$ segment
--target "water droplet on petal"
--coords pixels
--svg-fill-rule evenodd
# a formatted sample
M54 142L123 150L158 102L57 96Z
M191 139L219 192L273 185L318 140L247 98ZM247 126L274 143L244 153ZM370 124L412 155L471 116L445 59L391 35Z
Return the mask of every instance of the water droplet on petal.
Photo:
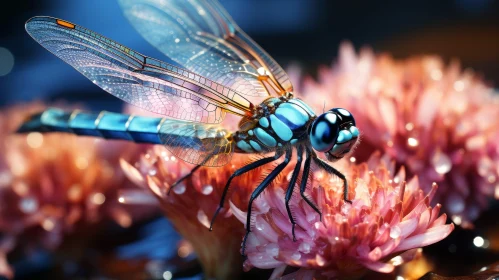
M41 225L42 225L43 229L45 229L47 231L52 231L55 227L55 223L51 218L47 218L45 219L44 219Z
M477 167L478 172L480 176L485 177L493 167L494 164L492 160L488 157L482 157L479 161Z
M68 189L67 194L68 199L72 201L73 202L79 201L81 199L83 191L81 185L79 184L74 184Z
M38 202L35 198L31 197L26 197L22 199L21 199L19 203L19 206L22 212L23 211L25 213L29 213L27 214L34 213L38 208Z
M210 223L207 216L204 212L204 211L200 209L197 214L197 218L200 223L207 228L211 227L210 226Z
M255 226L257 230L262 231L265 229L265 225L263 221L261 219L257 219L256 222Z
M459 215L453 215L451 218L453 222L457 225L461 225L462 221L462 217Z
M344 215L348 215L348 213L349 213L351 209L351 205L348 203L344 203L341 207L341 213Z
M316 219L316 213L312 212L308 213L306 217L307 221L307 222L311 223L312 222Z
M213 186L211 185L206 185L202 187L202 192L204 195L208 195L212 193L213 191Z
M435 170L438 174L442 174L442 175L447 173L451 170L452 166L452 163L450 158L444 153L443 153L439 150L437 150L434 154L431 160L431 162Z
M453 83L455 84L453 86L455 90L459 92L459 91L463 91L465 87L465 85L464 81L460 80L457 81Z
M179 184L175 186L174 185L173 192L179 195L185 193L186 189L186 186L183 184Z
M497 179L495 175L491 174L487 177L487 182L489 182L491 184L495 183Z
M152 168L148 170L148 175L151 176L155 176L157 174L157 170L154 168Z
M271 243L265 247L265 252L272 256L277 256L279 253L279 249L278 245L274 243Z
M324 177L324 173L321 171L317 171L314 173L314 177L316 180L320 180Z
M483 135L478 135L468 138L465 144L466 149L474 151L477 150L481 149L485 149L485 146L487 143L486 137Z
M443 74L441 70L439 69L433 69L430 74L431 78L436 81L440 80L442 78Z
M296 252L291 255L291 259L297 261L301 259L301 254L298 252Z
M100 193L93 193L89 198L92 203L96 205L101 205L105 202L106 198L104 194Z
M411 137L407 139L407 142L408 146L413 147L417 147L419 145L419 141L415 138L413 137Z
M270 210L270 206L266 200L263 200L259 206L258 207L262 213L265 213L269 211Z
M311 246L309 243L304 242L300 244L298 249L303 253L308 254L310 252Z
M390 237L394 239L399 238L401 234L401 229L397 226L395 226L390 229Z
M244 271L248 271L253 268L253 264L252 266L251 263L249 261L245 261L243 264L243 269Z
M321 255L317 254L316 257L316 261L317 265L322 266L324 266L326 262L326 260Z
M34 149L39 148L43 145L44 138L42 134L38 132L32 132L27 135L26 139L28 146Z
M404 261L402 257L400 256L397 256L393 257L390 261L391 264L395 266L398 266L404 263Z
M88 161L89 160L85 157L80 156L75 160L75 164L77 168L83 170L87 168L89 164Z

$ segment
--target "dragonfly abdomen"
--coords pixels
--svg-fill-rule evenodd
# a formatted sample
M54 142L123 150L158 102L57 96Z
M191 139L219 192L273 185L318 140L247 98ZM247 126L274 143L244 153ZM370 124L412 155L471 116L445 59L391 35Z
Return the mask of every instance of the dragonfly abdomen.
M68 112L54 108L50 108L40 113L32 116L17 130L21 133L30 132L61 132L112 139L118 139L132 141L138 143L143 143L160 144L159 128L163 120L162 118L143 117L109 112L103 111L99 113L90 113L78 111Z

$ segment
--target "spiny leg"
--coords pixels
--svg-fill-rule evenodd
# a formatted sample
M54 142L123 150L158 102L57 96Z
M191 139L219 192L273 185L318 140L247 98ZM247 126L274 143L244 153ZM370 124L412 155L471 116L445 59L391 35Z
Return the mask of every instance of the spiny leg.
M275 156L263 158L254 162L251 163L235 171L229 178L224 188L218 208L217 208L213 217L210 224L210 231L212 231L214 222L219 212L223 207L225 200L227 194L232 180L236 177L266 164L272 162L276 160L282 156L282 152L276 152Z
M317 165L324 170L330 174L336 175L338 177L343 181L343 198L346 202L351 203L353 202L349 200L348 199L348 183L345 176L339 171L322 160L316 156L315 152L312 156L312 158Z
M318 208L305 194L306 188L311 166L311 160L312 160L310 151L307 147L306 152L306 158L303 171L301 183L300 188L300 193L302 197L306 202L314 211L318 213L321 221L322 221L322 214L320 210Z
M195 166L194 168L190 170L190 172L179 179L173 183L170 187L167 192L167 195L169 195L172 189L179 184L189 177L192 176L195 171L196 171L212 158L213 154L211 154L203 160L200 164Z
M296 241L295 234L295 226L296 224L289 205L296 183L301 168L303 152L303 147L299 146L297 150L297 160L296 165L292 174L286 193L285 199L285 203L287 211L288 216L292 224L292 231L293 241Z
M251 219L252 205L254 201L270 184L282 171L287 165L291 159L292 153L292 148L287 148L286 153L284 161L277 166L259 185L252 193L248 205L248 209L246 227L246 233L243 240L242 249L242 255L245 256L245 246L246 240L248 236L251 231L250 224L251 226Z

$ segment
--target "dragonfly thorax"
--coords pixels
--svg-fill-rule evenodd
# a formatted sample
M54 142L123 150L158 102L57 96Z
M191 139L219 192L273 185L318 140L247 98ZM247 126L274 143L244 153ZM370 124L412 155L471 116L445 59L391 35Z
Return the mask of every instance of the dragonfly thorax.
M253 153L271 151L275 150L286 145L293 145L299 142L308 141L307 132L310 125L316 117L312 109L300 99L284 97L275 98L269 98L262 102L255 110L254 116L250 118L246 118L241 121L240 130L234 134L237 148L242 152Z

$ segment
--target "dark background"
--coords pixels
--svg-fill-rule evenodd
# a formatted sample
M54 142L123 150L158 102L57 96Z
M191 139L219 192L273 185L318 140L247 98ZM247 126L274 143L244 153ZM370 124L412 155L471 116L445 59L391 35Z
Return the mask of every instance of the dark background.
M400 58L418 54L439 54L446 59L459 58L465 67L472 67L493 84L499 79L499 1L487 0L390 1L361 1L295 0L221 0L222 3L240 26L265 49L284 67L295 62L302 66L307 74L314 75L319 65L328 65L334 61L339 43L343 40L351 40L356 47L371 46L378 52L389 52ZM152 57L167 60L161 53L152 47L134 30L121 13L118 4L112 0L65 1L61 0L27 0L23 1L9 1L0 8L0 48L7 48L14 57L14 65L9 74L0 76L0 106L35 99L49 100L60 99L87 102L96 109L109 109L118 108L120 102L105 93L67 65L42 48L28 36L24 29L24 22L34 15L49 15L68 20L93 30ZM5 49L0 49L0 75L9 70L9 60L5 54Z
M285 68L293 62L302 66L305 73L314 76L319 65L330 65L335 59L340 41L349 40L357 47L370 46L377 52L388 52L399 58L422 54L439 54L447 60L458 57L464 67L470 67L482 74L487 81L496 86L499 80L499 1L491 0L378 1L278 0L221 0L223 4L238 24ZM24 0L3 2L0 11L0 107L24 101L39 100L53 101L61 99L71 102L85 103L94 109L120 110L121 101L107 94L70 67L37 44L24 30L24 22L34 15L47 15L65 19L88 28L149 56L168 61L162 54L151 46L134 30L121 13L118 4L112 0L65 1L61 0ZM134 229L141 240L135 245L121 247L118 251L121 256L132 258L145 255L158 259L168 258L172 250L163 240L178 239L165 220L160 219ZM450 263L466 266L468 260L454 256L448 252L447 247L454 242L462 244L465 254L461 252L460 256L475 253L477 249L470 245L473 238L477 233L458 229L450 239L428 248L429 252L443 254ZM16 269L20 278L33 276L30 272L44 270L50 263L50 256L41 251L40 256L17 262ZM495 216L498 208L493 208L487 215ZM119 239L119 233L113 232L113 239ZM41 280L44 274L38 274Z

